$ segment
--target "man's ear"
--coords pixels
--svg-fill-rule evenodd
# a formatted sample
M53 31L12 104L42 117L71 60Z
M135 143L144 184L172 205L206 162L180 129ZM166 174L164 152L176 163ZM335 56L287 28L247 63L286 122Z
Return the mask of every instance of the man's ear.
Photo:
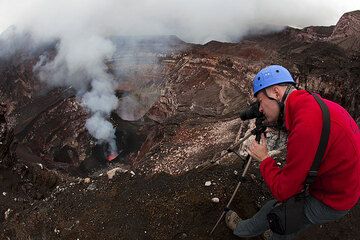
M275 94L276 99L280 101L282 97L281 94L281 90L279 86L275 85L274 85L272 89L274 94Z

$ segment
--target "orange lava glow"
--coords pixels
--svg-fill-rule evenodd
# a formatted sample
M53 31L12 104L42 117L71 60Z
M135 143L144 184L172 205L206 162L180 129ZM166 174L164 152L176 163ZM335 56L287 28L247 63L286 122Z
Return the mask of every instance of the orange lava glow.
M115 159L119 154L117 153L111 153L107 158L108 161L111 161Z

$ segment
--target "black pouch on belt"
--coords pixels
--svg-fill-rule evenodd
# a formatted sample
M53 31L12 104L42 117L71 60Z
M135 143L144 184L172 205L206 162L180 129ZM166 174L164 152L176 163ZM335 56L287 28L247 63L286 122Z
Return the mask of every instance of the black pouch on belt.
M304 203L305 199L304 197L304 193L300 193L284 202L279 202L275 203L272 210L268 213L267 218L271 230L275 233L282 235L286 235L297 232L303 227L304 223Z

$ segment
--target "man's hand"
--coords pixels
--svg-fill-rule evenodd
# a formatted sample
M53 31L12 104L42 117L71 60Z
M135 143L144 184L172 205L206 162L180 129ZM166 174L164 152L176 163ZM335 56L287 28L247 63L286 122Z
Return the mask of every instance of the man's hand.
M250 156L257 160L261 162L262 161L268 157L269 157L266 141L265 135L263 133L261 136L260 144L255 140L252 141L254 142L251 142L247 150Z

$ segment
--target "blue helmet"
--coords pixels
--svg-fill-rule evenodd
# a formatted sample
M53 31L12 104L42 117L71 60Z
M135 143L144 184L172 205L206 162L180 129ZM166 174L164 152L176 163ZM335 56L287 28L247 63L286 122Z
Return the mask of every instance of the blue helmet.
M253 81L253 90L255 98L257 94L257 93L262 90L270 86L282 83L291 83L295 85L295 82L292 77L289 71L285 68L279 65L272 65L265 68L258 72Z

